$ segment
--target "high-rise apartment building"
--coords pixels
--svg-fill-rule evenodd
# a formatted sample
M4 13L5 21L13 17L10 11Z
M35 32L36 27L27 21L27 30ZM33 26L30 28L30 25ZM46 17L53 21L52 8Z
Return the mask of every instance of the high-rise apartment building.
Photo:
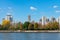
M55 22L57 20L53 17L51 17L51 22Z
M31 16L29 14L28 16L28 20L30 23L31 20Z
M46 23L46 17L44 16L42 16L42 25L45 25Z
M11 14L9 12L6 16L6 20L9 20L11 23L13 20L13 18Z

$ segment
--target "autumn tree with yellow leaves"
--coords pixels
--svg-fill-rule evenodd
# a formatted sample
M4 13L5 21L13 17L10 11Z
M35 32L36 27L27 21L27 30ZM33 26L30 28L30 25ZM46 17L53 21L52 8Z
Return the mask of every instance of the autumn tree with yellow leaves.
M48 30L46 29L51 30L55 30L59 29L59 28L58 24L59 26L58 22L50 22L46 25L45 29Z
M10 21L6 20L3 20L2 22L2 26L4 27L1 28L5 30L9 29L10 25Z

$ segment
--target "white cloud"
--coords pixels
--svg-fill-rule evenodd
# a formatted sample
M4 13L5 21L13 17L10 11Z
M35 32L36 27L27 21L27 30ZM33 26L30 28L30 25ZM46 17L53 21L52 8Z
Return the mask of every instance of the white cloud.
M57 10L56 13L60 13L60 10Z
M30 6L30 9L33 10L37 10L37 8L32 6Z
M58 8L58 6L56 5L54 5L53 8Z

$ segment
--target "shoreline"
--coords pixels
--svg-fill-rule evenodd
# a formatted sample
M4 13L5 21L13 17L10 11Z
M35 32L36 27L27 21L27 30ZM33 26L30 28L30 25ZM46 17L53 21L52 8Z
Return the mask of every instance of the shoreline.
M15 33L13 32L19 33L24 32L28 33L33 32L31 33L36 32L37 34L37 32L41 33L42 32L46 33L44 32L51 33L60 33L60 30L0 30L0 34L2 31L3 33L8 32L6 33L11 32Z

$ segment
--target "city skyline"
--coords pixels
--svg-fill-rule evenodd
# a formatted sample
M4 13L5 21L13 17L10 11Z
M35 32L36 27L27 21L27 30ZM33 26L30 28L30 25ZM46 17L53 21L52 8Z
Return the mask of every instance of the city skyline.
M41 17L44 16L48 17L49 18L52 16L56 18L58 18L60 15L60 0L3 0L5 1L1 0L0 1L0 22L2 22L2 18L3 18L8 14L6 13L11 13L11 15L12 15L14 20L23 22L28 21L28 15L31 15L31 19L33 22L33 20L37 22L38 22Z
M39 19L39 20L38 24L39 22L43 22L43 24L46 22L55 22L53 21L59 22L60 20L60 16L57 18L56 18L52 16L48 18L49 17L43 16ZM19 23L17 22L14 20L13 21L13 17L10 13L8 14L3 18L2 17L2 21L5 20L7 20L14 23L14 22ZM27 17L27 21L30 22L34 21L35 23L35 20L31 20L31 15L28 15ZM21 22L20 20L19 22ZM26 21L25 20L25 22L26 22Z

